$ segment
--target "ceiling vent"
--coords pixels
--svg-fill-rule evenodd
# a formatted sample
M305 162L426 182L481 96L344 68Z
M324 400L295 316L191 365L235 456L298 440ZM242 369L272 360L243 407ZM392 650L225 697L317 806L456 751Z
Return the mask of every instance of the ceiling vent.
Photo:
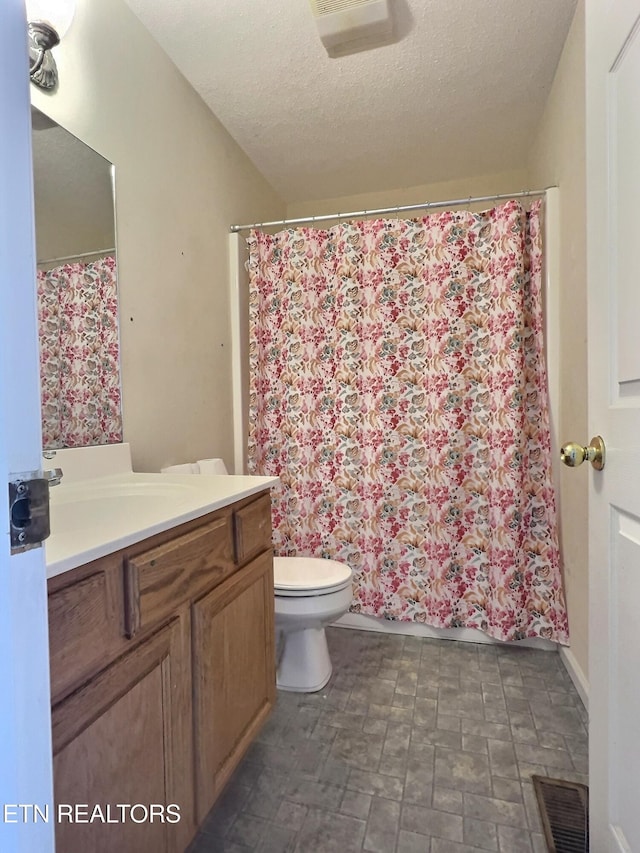
M393 39L393 24L389 7L389 0L309 0L315 18L321 40L329 56L334 58L388 44Z

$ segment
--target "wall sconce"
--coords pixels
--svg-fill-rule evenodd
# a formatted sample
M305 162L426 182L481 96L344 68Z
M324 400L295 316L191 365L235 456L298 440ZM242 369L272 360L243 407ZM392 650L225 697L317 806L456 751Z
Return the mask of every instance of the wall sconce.
M75 5L73 0L27 0L26 6L27 10L30 75L31 82L43 89L52 90L57 86L58 78L56 63L50 51L58 44L69 28L73 17Z

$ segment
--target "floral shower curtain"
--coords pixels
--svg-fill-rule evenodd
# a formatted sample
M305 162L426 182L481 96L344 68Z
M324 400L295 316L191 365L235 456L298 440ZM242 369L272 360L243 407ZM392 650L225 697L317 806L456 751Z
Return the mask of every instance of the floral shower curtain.
M274 542L277 554L329 557L346 562L355 572L353 611L389 619L418 621L439 627L473 627L503 641L539 636L566 644L568 631L560 568L550 458L550 436L543 348L540 201L528 213L515 200L483 213L447 212L415 220L377 220L342 224L327 231L302 228L271 235L254 231L249 238L251 369L249 471L280 476L273 503Z
M47 448L73 447L122 442L116 268L115 257L108 256L90 263L74 263L37 273L43 446Z

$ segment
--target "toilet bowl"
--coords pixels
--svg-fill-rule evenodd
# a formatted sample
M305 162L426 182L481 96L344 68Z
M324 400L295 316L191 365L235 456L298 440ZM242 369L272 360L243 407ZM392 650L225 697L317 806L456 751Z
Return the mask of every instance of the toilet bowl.
M347 612L352 600L352 570L341 562L318 558L296 557L274 557L275 621L280 643L277 671L277 687L282 690L300 692L315 692L325 686L331 676L332 668L325 633L325 626Z

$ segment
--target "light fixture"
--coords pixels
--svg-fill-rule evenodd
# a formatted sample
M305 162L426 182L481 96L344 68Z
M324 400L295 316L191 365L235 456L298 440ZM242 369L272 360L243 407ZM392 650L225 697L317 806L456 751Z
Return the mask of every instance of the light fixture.
M27 0L27 9L30 73L30 78L33 83L43 89L51 90L57 85L58 79L56 63L50 51L58 44L69 28L74 14L74 0Z

